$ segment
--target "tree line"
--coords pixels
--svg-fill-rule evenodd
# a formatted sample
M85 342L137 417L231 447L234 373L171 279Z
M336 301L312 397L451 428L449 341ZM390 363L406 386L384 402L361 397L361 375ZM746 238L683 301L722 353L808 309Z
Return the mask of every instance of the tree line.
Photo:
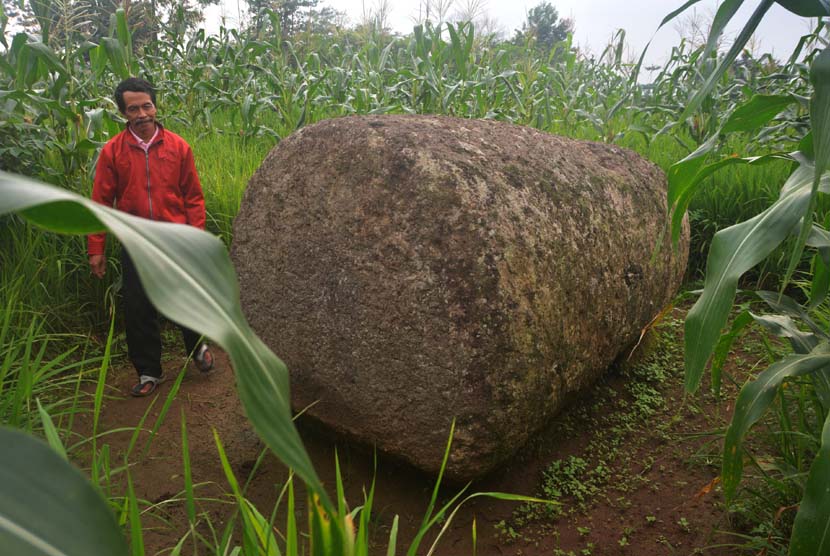
M165 30L184 35L191 34L203 27L205 9L221 0L0 0L0 43L8 48L7 36L22 30L54 48L88 41L96 43L111 34L116 11L123 7L131 30L133 45L137 48L153 43ZM373 8L365 10L358 22L350 25L347 15L317 0L247 0L243 6L239 5L238 30L249 36L276 36L289 41L316 38L348 37L366 32L394 37L389 22L390 7L387 0L378 0ZM468 0L462 5L455 6L456 0L421 0L412 24L470 21L476 26L478 35L492 45L503 43L530 46L542 53L549 53L554 45L566 39L575 27L572 20L560 17L557 8L545 0L529 10L523 23L510 37L487 12L484 0Z

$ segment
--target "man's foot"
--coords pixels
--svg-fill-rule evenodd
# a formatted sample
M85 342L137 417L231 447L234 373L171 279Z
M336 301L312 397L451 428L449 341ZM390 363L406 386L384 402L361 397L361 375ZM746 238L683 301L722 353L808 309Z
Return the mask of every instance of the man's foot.
M139 382L133 386L130 392L133 397L145 397L151 395L164 380L163 375L159 377L155 377L147 375L141 375L139 378Z
M214 359L212 354L207 345L208 344L202 343L196 350L193 357L194 362L198 370L203 373L208 373L214 369Z

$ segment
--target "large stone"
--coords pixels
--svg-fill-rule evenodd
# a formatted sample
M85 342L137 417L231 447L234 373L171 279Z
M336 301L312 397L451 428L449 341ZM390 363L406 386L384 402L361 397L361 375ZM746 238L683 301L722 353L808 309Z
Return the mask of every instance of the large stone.
M662 171L634 153L612 145L570 140L511 124L430 116L365 116L329 120L302 129L278 144L251 179L234 227L232 254L241 282L242 305L255 331L290 367L294 408L312 405L307 413L334 429L432 472L439 468L453 418L457 424L447 473L456 480L479 477L510 456L560 408L566 396L596 379L637 336L675 293L685 268L688 234L686 229L678 252L667 241L656 251L665 226L666 182Z

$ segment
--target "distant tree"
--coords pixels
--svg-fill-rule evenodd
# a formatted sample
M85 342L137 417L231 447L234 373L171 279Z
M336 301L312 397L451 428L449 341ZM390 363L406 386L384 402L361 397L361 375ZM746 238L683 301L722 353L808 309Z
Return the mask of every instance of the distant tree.
M310 10L305 21L305 32L317 35L331 36L345 27L347 18L346 13L327 6L321 7L323 8Z
M566 39L568 34L573 31L573 21L569 19L560 19L558 10L547 1L544 1L529 10L526 21L521 29L517 29L513 40L514 44L520 45L532 40L537 50L548 53L555 44Z
M268 14L269 11L276 15L279 26L279 33L282 38L290 38L296 33L305 29L309 20L315 13L319 0L247 0L248 9L252 18L253 26L257 33L265 33L278 31L271 28L271 20Z
M317 9L309 10L303 28L294 32L290 38L294 45L296 51L304 54L314 52L326 52L333 42L340 42L347 29L347 17L345 13L327 6Z

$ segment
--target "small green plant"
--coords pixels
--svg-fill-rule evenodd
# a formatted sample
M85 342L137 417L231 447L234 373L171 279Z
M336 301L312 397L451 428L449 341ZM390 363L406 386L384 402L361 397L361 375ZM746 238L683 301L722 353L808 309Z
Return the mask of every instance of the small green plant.
M494 527L499 534L502 539L509 543L515 542L521 538L521 534L505 521L501 520L495 524Z

